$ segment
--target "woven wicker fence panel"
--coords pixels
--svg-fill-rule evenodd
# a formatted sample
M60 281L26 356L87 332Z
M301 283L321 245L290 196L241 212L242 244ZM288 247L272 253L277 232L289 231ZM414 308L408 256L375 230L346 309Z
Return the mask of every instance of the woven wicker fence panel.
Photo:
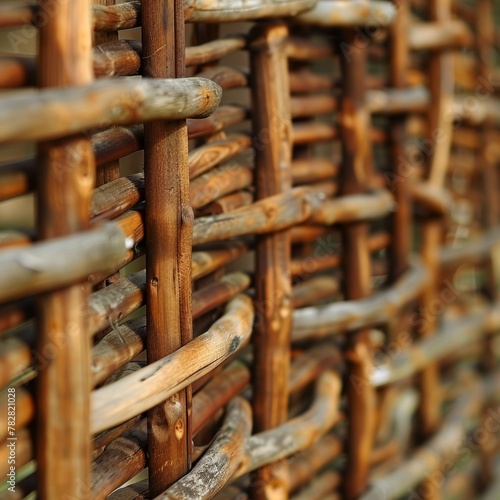
M0 5L0 34L8 43L0 58L0 413L0 498L82 499L301 499L500 498L498 332L500 328L500 207L497 200L500 112L497 32L493 0L342 0L93 0L43 0L33 3L8 1ZM34 225L16 225L2 215L14 201L25 212L34 198ZM22 152L7 162L13 147Z

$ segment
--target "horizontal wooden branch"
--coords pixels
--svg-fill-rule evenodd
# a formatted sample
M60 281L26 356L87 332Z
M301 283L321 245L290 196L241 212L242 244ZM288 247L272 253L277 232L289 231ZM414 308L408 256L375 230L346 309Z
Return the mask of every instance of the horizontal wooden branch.
M205 333L165 358L154 363L125 378L94 391L92 395L92 407L91 424L92 432L96 433L123 422L163 401L213 369L248 342L253 322L253 305L251 299L240 294L227 305L225 315L220 319Z
M6 387L13 379L31 366L32 360L32 354L28 345L22 341L16 338L8 338L0 341L0 361L3 367L0 376L0 387ZM4 418L6 418L6 412Z
M141 13L141 6L142 2L139 0L134 0L126 2L120 3L113 5L92 5L93 12L93 29L96 31L114 31L136 27L140 25Z
M433 214L438 215L444 215L450 213L452 206L452 199L448 190L440 186L433 185L428 182L416 182L418 183L413 183L408 187L413 200L423 206Z
M426 268L419 262L415 261L411 269L391 287L368 298L300 309L294 311L294 316L292 336L292 340L296 342L338 334L348 330L355 330L367 326L389 322L397 310L418 297L429 279L429 274Z
M89 331L93 335L126 317L145 303L146 275L144 270L121 278L107 287L93 293L89 301ZM222 248L216 248L209 250L192 252L192 276L193 280L200 278L212 272L236 259L247 251L247 247L240 242L234 241Z
M314 224L330 225L361 220L372 220L382 218L386 216L395 209L393 195L389 191L383 190L379 190L369 194L353 195L324 200L322 204L315 209L309 221Z
M384 27L390 25L394 22L397 13L395 5L391 2L383 1L356 0L348 2L341 0L319 0L315 6L310 10L291 19L291 22L303 24L330 27L351 27L358 26L362 28Z
M143 148L143 125L135 125L128 127L115 127L96 133L91 136L97 168L107 164ZM196 177L204 172L242 152L250 146L250 138L243 134L230 134L224 139L216 140L195 149L189 153L190 178ZM23 195L31 191L34 186L36 169L34 157L18 161L0 164L0 201ZM217 122L217 127L222 128L236 123L231 108L222 106L212 116ZM200 123L206 120L188 120L188 137L193 135L192 129L196 127L196 136L200 136ZM235 112L239 113L238 107ZM239 115L243 119L244 115Z
M341 288L340 281L334 277L330 276L318 276L307 280L294 286L292 292L292 301L294 309L298 309L313 305L331 298L340 292Z
M307 485L299 492L291 497L291 500L341 500L341 495L333 493L340 485L343 478L339 472L332 470L327 470L322 472L321 472L314 475L308 485Z
M209 116L215 110L221 100L221 88L209 80L196 78L180 79L143 79L125 78L121 79L99 80L86 86L70 88L42 90L35 96L13 96L3 101L0 111L0 143L11 142L48 140L85 131L94 128L101 128L112 125L125 125L158 119L178 119ZM30 112L19 113L20 108Z
M141 0L133 0L112 6L96 5L92 6L93 29L97 31L113 31L135 27L140 24ZM51 12L47 12L36 4L30 4L20 5L16 3L8 3L5 5L0 6L0 28L11 27L33 24L36 25L44 21L45 17L51 15Z
M287 56L293 60L307 61L332 57L335 53L334 46L325 39L312 40L308 38L290 36L287 42ZM331 89L333 80L330 76L320 75L311 72L307 72L309 77L315 79L320 78L324 82L328 81L328 86L322 86L322 90ZM292 92L297 91L292 84Z
M273 17L294 16L303 11L312 8L317 2L317 0L289 0L285 2L282 0L253 0L249 2L248 0L233 0L229 3L224 0L184 0L185 18L187 22L209 22L218 23L242 21L248 21L268 17Z
M246 46L247 40L245 35L231 35L196 46L188 47L186 49L185 60L186 66L198 66L214 62L236 51L244 49Z
M500 228L494 228L489 231L484 232L478 239L472 239L460 247L450 245L442 248L440 256L440 264L447 269L458 266L463 263L479 263L491 258L491 254L500 243Z
M122 485L147 465L146 453L147 443L147 418L142 418L138 421L131 420L130 427L118 426L102 434L94 440L107 446L98 459L93 462L92 491L105 491L109 493ZM237 361L232 363L218 374L205 386L193 396L192 422L194 436L203 426L203 425L231 400L248 383L250 376L248 369Z
M425 112L430 102L430 93L427 87L418 86L400 89L394 89L388 88L377 90L369 90L366 95L367 105L370 112L375 114L380 113L384 114L401 113L421 113Z
M141 316L116 327L95 345L92 351L92 381L94 386L103 382L117 370L128 362L132 360L146 348L146 318ZM237 271L222 277L220 281L214 283L193 293L193 306L192 315L194 319L216 307L223 304L245 290L250 284L249 276ZM142 301L145 289L140 290Z
M0 278L0 303L62 287L72 283L88 280L91 275L115 269L120 263L126 254L129 246L124 235L116 225L106 224L98 229L52 240L17 249L0 251L0 267L2 271Z
M461 20L450 20L449 21L418 23L412 24L408 33L408 44L410 49L415 50L440 50L448 48L459 48L471 46L473 39L472 33L465 22Z

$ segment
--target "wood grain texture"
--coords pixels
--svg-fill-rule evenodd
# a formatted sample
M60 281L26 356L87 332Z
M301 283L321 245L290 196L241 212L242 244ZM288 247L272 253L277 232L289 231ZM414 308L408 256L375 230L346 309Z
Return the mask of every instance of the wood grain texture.
M43 353L52 348L51 361L39 372L37 398L37 462L38 492L43 499L58 499L66 495L89 499L90 460L90 391L88 318L85 313L90 287L84 282L37 297L37 352ZM95 163L90 140L83 136L74 135L56 142L45 142L38 145L39 176L38 180L37 217L38 238L48 240L89 229L89 215L90 199L95 177ZM91 42L90 1L77 0L73 2L58 3L54 8L53 14L39 30L40 41L38 83L41 88L89 85L92 79L90 54ZM42 10L49 0L40 2ZM46 127L47 121L45 117L42 127ZM54 92L49 89L40 92Z
M43 89L38 96L14 96L3 105L0 111L0 143L54 139L63 136L77 133L93 128L101 128L112 125L121 125L161 119L181 119L189 117L201 117L210 115L219 103L221 95L220 87L208 80L190 79L186 80L164 79L122 79L117 81L112 79L99 81L83 86L57 90ZM20 108L30 108L30 115L17 113ZM47 123L46 116L53 116L52 120Z
M146 239L147 350L148 363L153 364L172 354L192 339L191 266L193 217L189 189L188 139L186 121L179 115L177 122L155 121L145 124L144 160L145 164L146 217L145 222ZM178 392L169 394L163 401L157 398L155 407L148 406L148 441L150 494L156 496L189 471L191 464L191 388L185 383ZM181 0L144 0L142 20L143 62L143 76L155 79L170 78L178 84L185 71L185 43L183 5Z
M250 2L246 0L233 0L230 4L223 0L184 0L185 16L187 22L225 22L246 21L268 17L272 17L293 16L316 5L317 0L251 0Z
M0 303L21 297L41 293L63 287L81 280L88 281L93 274L115 269L122 260L127 251L127 246L125 237L119 228L111 224L87 233L81 233L31 245L22 249L6 250L0 252L0 265L5 266L0 281L1 286Z
M376 25L381 27L390 25L396 19L396 9L392 2L384 1L376 2L364 0L356 0L347 2L343 0L331 1L333 0L319 0L312 9L294 18L292 22L310 25L315 25L327 27L348 27Z
M366 487L368 478L369 464L374 435L375 394L368 381L373 362L367 329L362 329L349 336L346 352L347 364L347 394L349 426L347 445L347 460L343 490L346 499L357 498ZM344 53L340 60L342 75L343 96L340 115L342 144L343 168L340 175L340 187L342 195L351 195L363 192L368 187L371 168L371 143L368 139L368 117L365 105L366 91L363 78L366 68L366 49L357 47L354 51ZM355 300L367 297L370 293L370 259L367 242L368 234L368 225L363 222L355 222L342 226L342 240L344 255L343 266L344 280L343 287L344 295L347 300ZM341 47L356 47L356 32L352 29L343 29L341 33Z
M123 422L176 394L191 383L210 371L248 342L253 324L253 305L250 299L242 294L230 301L226 308L226 313L204 334L198 337L168 356L119 381L94 391L92 398L92 432L96 433ZM169 379L169 386L165 388L164 379ZM196 356L199 351L204 356ZM123 398L124 391L128 397Z
M288 395L287 390L289 371L291 322L292 316L290 267L291 249L289 232L285 229L258 237L256 243L256 301L258 313L253 340L254 358L253 369L253 415L255 432L262 432L273 428L286 421L288 408ZM261 199L290 192L292 182L290 172L292 147L291 132L290 92L288 79L286 42L288 31L285 25L271 25L255 28L251 33L251 70L253 75L252 100L254 112L252 123L254 140L257 198ZM286 462L258 470L252 480L252 497L256 499L268 499L276 495L286 497L288 489Z

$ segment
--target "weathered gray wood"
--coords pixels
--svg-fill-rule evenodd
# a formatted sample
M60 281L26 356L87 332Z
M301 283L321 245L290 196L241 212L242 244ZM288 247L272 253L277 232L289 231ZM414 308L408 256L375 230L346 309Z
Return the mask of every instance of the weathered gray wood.
M429 279L429 274L426 268L419 262L415 261L412 267L390 287L367 298L342 302L337 302L321 306L314 306L295 310L294 315L292 339L297 342L341 333L347 330L355 330L371 325L386 323L390 321L395 311L399 310L405 305L418 297Z
M206 332L164 359L158 361L119 381L94 391L92 398L92 409L91 422L92 432L96 433L123 422L163 401L213 369L248 342L253 324L253 303L247 296L239 295L227 305L225 315L220 319ZM167 379L169 386L164 386Z
M341 382L339 376L331 372L326 372L320 376L316 384L315 398L310 408L303 414L273 429L252 436L247 442L243 459L235 473L233 479L265 465L287 457L310 446L315 442L335 424L339 421L338 400L341 389Z
M14 96L3 102L0 112L0 143L11 142L47 140L84 131L88 129L106 127L112 125L123 125L158 119L180 119L192 117L206 117L214 111L220 102L221 90L218 85L207 79L190 78L186 79L146 79L124 78L120 79L100 80L86 86L61 89L42 90L35 96ZM20 108L26 112L20 113Z
M460 353L465 348L478 342L500 326L500 303L495 305L480 312L468 315L460 319L446 322L436 332L433 336L421 340L379 366L372 372L371 379L374 386L378 387L404 380L418 372L430 364L443 359L450 355Z
M0 303L51 290L82 280L86 280L93 274L113 270L121 261L128 251L126 239L120 229L111 224L107 224L98 229L52 240L17 249L0 251L0 267L2 271L0 277Z
M222 426L209 448L190 472L173 485L164 493L156 497L157 500L188 500L195 499L199 500L210 499L222 488L232 475L238 466L243 455L245 444L251 434L251 409L247 401L241 398L236 398L228 405L226 417Z
M334 27L373 26L382 27L387 26L393 23L397 14L395 6L390 1L382 1L354 0L350 1L340 0L319 0L313 9L297 16L291 22L329 27Z
M185 18L187 22L225 22L246 21L268 17L294 16L303 11L312 8L317 2L317 0L232 0L229 2L226 0L184 0Z

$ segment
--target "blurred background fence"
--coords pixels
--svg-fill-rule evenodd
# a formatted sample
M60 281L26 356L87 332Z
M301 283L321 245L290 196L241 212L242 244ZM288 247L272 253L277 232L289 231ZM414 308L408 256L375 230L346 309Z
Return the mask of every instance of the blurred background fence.
M231 0L94 0L40 0L37 4L11 0L0 4L0 444L0 498L108 499L279 499L500 498L500 373L498 369L500 317L500 207L498 202L500 149L499 5L492 0Z

